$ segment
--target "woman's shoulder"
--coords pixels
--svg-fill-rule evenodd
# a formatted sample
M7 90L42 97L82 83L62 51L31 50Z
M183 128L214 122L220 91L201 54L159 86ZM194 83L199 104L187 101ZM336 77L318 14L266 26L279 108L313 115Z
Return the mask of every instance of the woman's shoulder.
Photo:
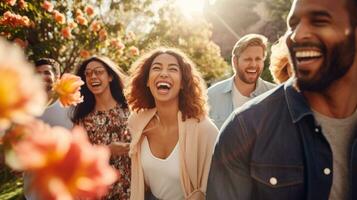
M128 119L128 125L134 127L135 127L139 124L145 123L146 122L150 119L151 119L154 114L155 114L156 110L157 109L147 109L145 110L135 111L131 111L130 115Z
M205 133L202 135L212 135L214 136L218 134L218 130L214 123L212 121L208 116L204 116L199 119L200 120L194 119L188 119L187 123L196 124L197 128L197 131L201 133Z

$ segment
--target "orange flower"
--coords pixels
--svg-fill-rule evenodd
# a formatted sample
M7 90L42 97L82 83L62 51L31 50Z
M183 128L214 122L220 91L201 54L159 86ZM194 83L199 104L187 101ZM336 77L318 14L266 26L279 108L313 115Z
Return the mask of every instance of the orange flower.
M53 11L54 5L50 2L45 0L42 5L42 9L43 7L46 11L51 13Z
M86 50L81 50L79 54L81 55L79 56L85 59L89 57L90 57L90 52Z
M129 51L130 55L134 56L138 56L139 54L140 53L138 48L134 46L130 46L132 47L129 47Z
M86 6L84 10L85 10L86 14L89 16L91 16L95 14L94 9L92 6L88 5L89 6Z
M22 48L26 48L28 46L28 42L23 40L19 38L15 38L13 41L14 43L18 45L18 46Z
M5 2L11 6L14 6L16 4L16 0L5 0Z
M64 24L66 20L65 16L61 13L59 11L55 10L56 11L53 11L54 18L56 22L60 24Z
M24 9L27 8L27 3L23 0L19 0L18 3L18 4L20 8L20 9Z
M83 16L83 14L82 10L78 9L76 9L76 17L81 16Z
M47 102L47 96L41 78L35 74L33 66L27 62L23 53L17 46L12 45L0 38L0 132L8 128L11 123L25 123L32 119L34 115L38 116L42 114Z
M27 16L23 16L16 14L13 13L9 11L6 11L3 15L2 19L1 17L0 20L0 25L7 25L13 27L29 27L31 24L31 22Z
M100 30L101 26L99 22L95 20L96 21L93 21L90 27L91 30L95 32L98 32Z
M6 149L6 162L12 169L19 170L27 170L31 171L40 169L64 158L65 154L68 152L71 138L66 129L62 128L54 128L52 129L47 125L37 120L32 120L31 122L21 126L16 126L8 132L6 134L4 138L5 146L10 147Z
M79 14L76 18L77 23L81 25L87 25L88 23L87 19L84 17L80 15Z
M64 28L61 30L61 32L62 36L67 39L73 38L72 37L71 31L72 31L70 27L68 26Z
M107 31L105 29L101 29L99 32L99 39L100 41L104 41L107 37Z
M68 25L69 28L73 29L77 27L78 26L77 23L73 22L72 20Z
M84 129L76 126L71 132L61 127L50 127L38 121L34 122L23 127L17 127L10 132L4 140L6 144L11 144L12 148L12 154L6 154L6 162L15 169L27 170L31 177L29 185L31 185L30 190L33 190L40 199L52 200L57 199L73 199L74 197L85 198L94 198L99 197L106 193L108 188L119 176L114 169L110 167L109 162L110 153L108 148L103 146L92 146L89 142Z
M55 82L53 88L55 92L59 95L59 99L62 106L66 107L72 105L77 105L77 104L82 102L83 98L80 93L80 86L84 84L84 83L81 79L81 78L75 75L67 73L66 73L62 75L62 76L59 80Z

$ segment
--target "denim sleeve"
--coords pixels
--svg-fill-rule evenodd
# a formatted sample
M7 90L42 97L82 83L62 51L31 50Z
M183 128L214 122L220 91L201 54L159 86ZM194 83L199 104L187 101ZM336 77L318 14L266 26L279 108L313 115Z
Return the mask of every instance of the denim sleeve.
M242 118L237 115L232 114L222 128L219 135L215 148L211 164L207 187L207 200L216 200L220 199L229 200L249 200L252 196L252 180L250 176L250 169L249 165L250 161L250 152L255 138L248 134Z

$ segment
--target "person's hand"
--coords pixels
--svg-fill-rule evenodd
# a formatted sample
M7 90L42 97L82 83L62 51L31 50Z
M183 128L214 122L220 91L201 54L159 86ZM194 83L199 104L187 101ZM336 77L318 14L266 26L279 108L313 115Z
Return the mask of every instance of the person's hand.
M129 149L130 143L120 142L114 142L108 145L112 155L117 156L119 156L127 154L129 151Z

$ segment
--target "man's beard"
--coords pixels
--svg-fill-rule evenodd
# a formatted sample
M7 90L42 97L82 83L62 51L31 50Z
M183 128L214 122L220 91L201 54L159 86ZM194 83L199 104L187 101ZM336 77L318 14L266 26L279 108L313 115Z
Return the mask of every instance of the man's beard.
M239 79L243 82L247 84L255 84L260 76L261 72L258 68L259 71L258 71L255 79L253 80L249 80L251 79L247 78L246 72L243 70L239 70L238 68L238 71L237 71Z
M322 51L324 55L324 60L322 64L316 73L312 78L308 80L297 77L297 85L300 90L305 91L311 91L315 92L322 91L326 90L333 82L339 79L345 75L351 67L354 61L355 53L355 43L354 32L348 36L345 40L339 43L332 49L330 54L328 54L326 46L322 44ZM295 72L297 70L296 63L294 63Z

